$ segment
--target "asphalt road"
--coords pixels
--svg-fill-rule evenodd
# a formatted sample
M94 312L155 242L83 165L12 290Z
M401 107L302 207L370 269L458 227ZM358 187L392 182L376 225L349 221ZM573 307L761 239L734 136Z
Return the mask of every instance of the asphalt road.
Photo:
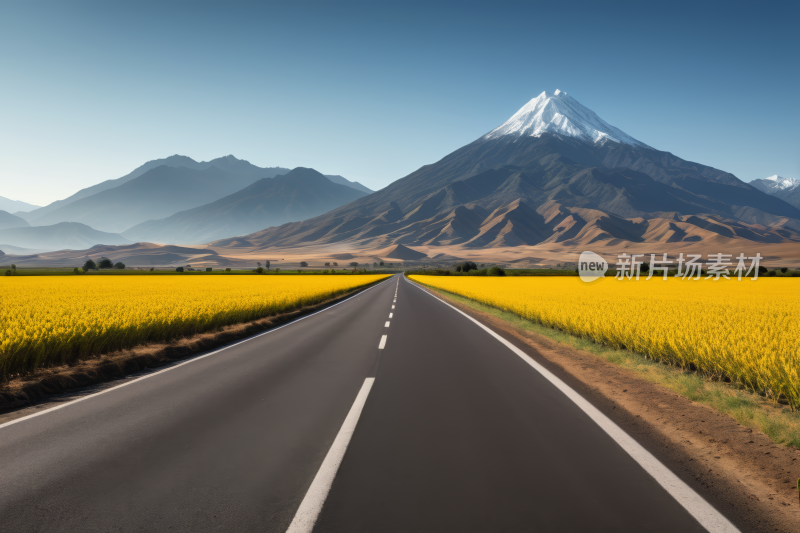
M0 531L18 532L165 531L287 531L346 532L629 531L680 532L703 531L690 489L661 482L616 439L561 389L498 340L469 319L407 281L395 277L334 307L190 362L35 417L0 426ZM715 531L734 531L723 518L700 516Z

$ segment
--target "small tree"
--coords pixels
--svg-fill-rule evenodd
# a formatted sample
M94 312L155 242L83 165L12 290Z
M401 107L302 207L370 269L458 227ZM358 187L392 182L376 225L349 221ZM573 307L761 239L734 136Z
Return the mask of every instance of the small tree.
M648 263L647 262L643 262L640 267L640 271L641 273L645 273L649 272L650 267Z
M184 267L180 266L176 268L176 272L184 272Z
M98 262L97 264L97 268L102 269L109 269L114 267L113 263L109 258L105 257L101 257Z
M303 267L307 267L308 265L308 263L304 261L302 261L301 263L300 261L300 266Z
M262 266L262 263L261 262L257 262L257 266L260 267Z
M393 263L388 263L390 264L387 266L392 267L394 266Z
M93 270L97 269L97 266L93 260L89 259L84 263L84 264L82 268L84 271Z
M12 274L12 270L8 269L5 271L5 275L7 276L11 276Z
M17 269L17 268L15 264L11 264L11 268L14 272L15 274Z
M121 262L117 262L114 266L115 269L121 269L119 270L125 269L125 264Z
M276 268L276 273L279 273L281 271L280 268Z
M73 273L75 274L79 274L83 273L78 269L80 268L76 267L73 269Z
M379 264L380 266L384 266L384 262L382 260Z
M155 270L154 267L152 267L148 270L150 271L151 271L151 272Z
M256 269L256 271L258 274L262 274L264 273L264 269L260 266Z
M776 276L777 272L775 270L771 270L766 274L770 277L772 277Z
M231 272L231 267L230 269L229 267L225 269L225 272Z
M785 273L789 270L788 269L787 267L783 267L779 270L783 273Z
M326 262L325 261L324 266L328 267L330 266L330 262Z
M355 268L356 267L357 267L359 263L357 262L350 262L349 265Z
M465 262L458 264L457 263L456 270L458 272L468 272L471 270L477 270L477 266L474 262L466 261ZM461 268L461 270L458 270L459 265Z
M267 270L269 270L271 265L271 262L268 260L265 261L265 266Z
M493 267L489 269L488 274L491 276L505 276L505 272L502 268L497 266L493 266Z
M767 274L768 270L765 266L761 265L758 267L759 275Z
M207 272L212 272L212 267L208 267L204 270Z
M339 262L333 262L333 266L339 266L338 263Z

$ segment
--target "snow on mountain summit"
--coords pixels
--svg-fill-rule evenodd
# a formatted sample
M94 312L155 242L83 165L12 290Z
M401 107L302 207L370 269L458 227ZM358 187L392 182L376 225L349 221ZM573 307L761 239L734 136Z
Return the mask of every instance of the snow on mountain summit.
M777 190L791 190L799 186L800 186L800 180L793 178L784 178L777 175L773 175L764 179L767 181L773 182L771 185Z
M607 123L596 114L562 91L557 89L554 93L544 92L532 99L503 124L485 135L483 139L494 139L503 136L530 136L537 137L546 132L577 138L584 141L595 143L602 142L606 140L648 148L649 146L628 135L619 129Z

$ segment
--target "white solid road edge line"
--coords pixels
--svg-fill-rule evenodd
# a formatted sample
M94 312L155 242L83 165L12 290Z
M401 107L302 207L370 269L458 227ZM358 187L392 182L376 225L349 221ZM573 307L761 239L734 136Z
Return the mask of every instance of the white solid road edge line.
M458 312L487 332L521 358L549 381L572 401L597 424L641 466L681 505L708 531L714 533L730 533L739 531L733 524L642 446L611 420L560 379L511 343L472 317L416 284L411 284Z
M387 335L382 335L382 337L379 344L379 349L384 349L386 344L387 339Z
M346 451L375 378L366 378L347 416L298 509L286 533L311 533L329 492L339 467Z
M110 392L118 389L155 376L178 368L185 365L198 361L221 352L292 325L344 303L380 285L389 281L391 277L330 306L308 315L301 317L281 326L241 340L233 344L221 348L206 354L192 358L188 360L165 369L160 370L93 394L88 395L53 407L42 411L0 424L0 429L43 415Z

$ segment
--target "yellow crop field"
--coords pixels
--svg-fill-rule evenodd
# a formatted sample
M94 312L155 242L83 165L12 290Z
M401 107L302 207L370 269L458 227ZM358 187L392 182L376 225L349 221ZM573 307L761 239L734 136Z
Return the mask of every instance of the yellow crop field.
M131 347L148 342L167 340L213 330L222 326L252 320L318 303L358 287L386 278L386 275L278 275L274 276L115 276L37 277L0 277L0 376L29 371L42 366L63 364L93 355Z
M794 279L766 278L753 281L713 280L685 281L677 278L621 281L607 278L584 284L578 277L479 277L409 276L413 280L430 287L445 290L515 314L523 318L613 347L635 351L655 360L698 370L716 379L729 379L774 399L785 398L793 409L800 407L800 283Z

